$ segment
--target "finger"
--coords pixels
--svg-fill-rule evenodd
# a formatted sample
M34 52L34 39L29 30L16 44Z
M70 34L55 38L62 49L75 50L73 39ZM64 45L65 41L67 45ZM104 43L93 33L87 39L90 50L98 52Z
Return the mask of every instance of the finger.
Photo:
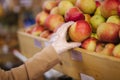
M75 22L71 21L66 23L65 23L62 25L61 26L58 30L57 33L60 34L64 34L68 31L67 30L70 26L71 25Z
M68 44L69 48L69 49L77 47L78 47L82 44L79 42L73 42Z

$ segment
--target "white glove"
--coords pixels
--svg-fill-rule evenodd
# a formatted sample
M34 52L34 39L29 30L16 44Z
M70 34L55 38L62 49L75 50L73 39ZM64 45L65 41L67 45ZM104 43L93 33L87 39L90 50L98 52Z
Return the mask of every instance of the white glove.
M70 26L71 25L75 22L70 21L70 22L65 23L60 26L60 28L58 28L58 30L54 33L53 34L50 39L50 43L52 43L52 45L58 54L59 54L72 48L80 46L82 44L79 42L70 42L68 43L66 39L67 31Z

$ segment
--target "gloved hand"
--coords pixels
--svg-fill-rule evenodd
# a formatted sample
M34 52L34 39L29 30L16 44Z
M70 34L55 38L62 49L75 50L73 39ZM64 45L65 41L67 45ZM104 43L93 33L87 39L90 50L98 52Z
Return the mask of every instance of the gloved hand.
M68 27L69 29L70 25L72 25L74 22L71 21L63 24L62 24L60 28L58 28L58 30L54 33L53 34L50 39L50 43L52 43L52 45L58 54L59 54L72 48L80 46L82 44L79 42L67 42L66 38Z

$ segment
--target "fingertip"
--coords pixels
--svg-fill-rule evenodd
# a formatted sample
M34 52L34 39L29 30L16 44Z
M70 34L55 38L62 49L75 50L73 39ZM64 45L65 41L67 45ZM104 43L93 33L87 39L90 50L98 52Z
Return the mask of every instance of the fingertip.
M81 43L78 43L77 41L76 46L81 46Z
M72 48L81 46L81 43L77 42L74 42L70 44Z

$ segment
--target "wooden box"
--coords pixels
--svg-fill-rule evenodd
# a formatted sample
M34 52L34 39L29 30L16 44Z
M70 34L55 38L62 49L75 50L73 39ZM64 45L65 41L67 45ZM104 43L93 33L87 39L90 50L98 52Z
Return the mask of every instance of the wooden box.
M20 29L18 32L18 38L21 52L24 56L28 57L28 58L32 56L37 52L41 50L45 45L44 42L47 41L47 40L43 38L39 38L24 32L24 29Z
M55 69L67 75L72 77L76 80L120 80L120 59L118 59L113 57L97 54L99 53L91 52L80 48L76 48L71 50L70 50L62 54L61 53L60 59L61 57L61 63L56 65L54 68ZM48 40L43 38L33 36L28 34L24 32L22 31L24 30L19 30L18 33L19 42L21 50L21 54L22 52L24 56L28 57L28 58L33 56L36 52L40 51L41 49L45 47L45 42L49 41Z

